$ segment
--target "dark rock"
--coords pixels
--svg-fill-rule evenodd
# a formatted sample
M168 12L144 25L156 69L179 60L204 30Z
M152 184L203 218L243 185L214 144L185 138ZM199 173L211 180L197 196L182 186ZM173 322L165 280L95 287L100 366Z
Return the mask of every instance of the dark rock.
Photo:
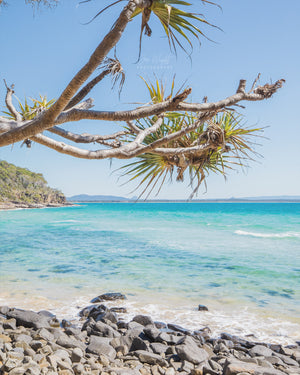
M66 327L65 329L65 333L70 336L70 335L75 336L82 336L83 338L83 334L82 331L78 328L70 327Z
M157 354L161 355L162 353L166 353L166 352L168 348L168 346L164 344L155 342L153 343L151 343L150 346L154 353Z
M49 323L47 318L35 312L26 310L16 309L10 309L6 314L7 318L15 318L18 326L23 326L27 328L33 328L37 329L45 327L50 327Z
M261 345L255 345L254 347L249 350L249 354L253 357L257 356L261 356L265 357L272 356L273 352L273 351L265 346Z
M117 325L118 329L127 329L128 327L128 323L124 322L126 321L121 321L121 320L117 322Z
M131 320L138 323L144 326L151 325L155 324L154 323L151 317L150 316L142 315L138 315L136 316Z
M121 293L106 293L101 295L100 295L91 300L91 303L96 303L100 302L107 301L123 300L127 299L125 295Z
M191 331L180 326L175 324L167 324L168 329L179 332L186 335L190 335L191 333Z
M100 320L106 323L112 323L116 324L118 320L117 317L117 316L114 312L107 310L109 311L107 311L96 316L95 315L95 320L98 321Z
M115 338L113 337L119 337L120 335L120 333L119 332L115 330L107 324L101 321L98 321L97 323L92 326L92 334L100 336Z
M214 352L217 353L223 352L224 353L229 352L229 348L222 342L218 342L220 343L216 343L216 345L214 347Z
M148 347L145 341L143 340L139 337L135 337L132 342L131 346L129 347L129 351L136 351L141 350L148 351Z
M152 327L148 328L147 326L143 331L146 336L152 341L157 341L159 334L160 336L161 331L159 329Z
M208 311L208 308L204 305L199 304L198 307L198 311Z
M89 318L87 319L86 319L81 329L81 331L87 331L88 329L89 328L90 328L96 323L94 319L93 318Z
M138 337L142 340L144 341L148 341L148 337L144 335L143 331L141 331L137 329L138 330L128 330L125 335L121 336L120 339L120 343L123 345L127 345L129 349L132 345L135 338Z
M109 343L109 339L100 337L96 336L91 336L90 338L90 342L86 350L88 354L89 353L95 354L100 356L102 354L106 356L111 360L114 360L116 357L116 353L115 349L111 346L110 347ZM108 340L108 341L104 341L105 339Z
M268 347L270 347L270 349L276 352L280 353L282 349L282 346L281 345L273 344L272 344Z
M37 351L39 349L43 347L43 345L41 341L37 340L34 340L30 342L30 346L33 350Z
M142 363L146 363L150 365L155 365L166 366L167 364L167 362L159 355L142 350L140 350L133 353L139 358L139 359Z
M97 315L100 313L102 313L108 310L106 306L102 304L98 305L91 305L84 308L79 312L79 316L84 317L93 317L91 316L95 313L97 313Z
M222 339L229 340L233 342L233 343L237 345L242 346L249 349L255 346L256 345L244 339L242 339L234 335L231 335L226 333L222 333L221 336Z
M196 335L195 333L193 336L193 338L198 341L200 341L198 342L202 345L206 342L207 338L200 334Z
M180 342L180 344L176 346L176 350L179 357L183 360L194 363L195 364L199 364L204 361L208 359L208 353L203 349L199 348L197 344L192 337L189 336L185 336Z
M156 339L156 341L163 342L165 342L170 345L177 344L179 343L182 338L182 336L177 336L173 334L169 334L166 332L161 332Z
M65 328L73 326L72 325L72 323L70 321L63 319L61 323L62 327Z

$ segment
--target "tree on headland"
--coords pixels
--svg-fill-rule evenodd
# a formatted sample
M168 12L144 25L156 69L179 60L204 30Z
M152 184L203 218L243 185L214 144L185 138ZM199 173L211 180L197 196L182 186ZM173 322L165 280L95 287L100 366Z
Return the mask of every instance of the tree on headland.
M58 152L79 158L90 159L135 159L123 169L132 179L139 178L140 183L151 190L156 187L159 189L166 179L177 172L177 180L182 181L185 174L189 175L193 194L205 179L209 171L225 174L227 168L232 168L236 165L243 165L246 159L251 159L252 143L248 136L257 134L259 129L247 129L237 111L245 101L259 101L270 98L283 84L283 78L271 84L258 85L258 76L248 90L245 81L241 79L235 92L225 98L215 102L209 102L206 97L200 102L192 103L188 101L192 89L188 87L175 92L173 81L170 92L166 92L165 87L158 80L153 84L146 82L150 94L151 102L146 105L131 109L119 111L103 111L93 109L93 100L87 97L93 88L107 76L112 75L115 83L119 80L121 88L124 83L124 72L121 64L115 55L108 57L119 42L125 29L132 18L141 16L139 55L141 51L141 45L143 33L150 37L152 31L149 24L153 14L158 18L168 38L170 47L174 50L178 47L186 50L185 44L192 46L191 36L199 40L204 34L201 26L208 22L200 16L187 11L189 3L181 0L128 0L111 29L95 49L84 66L78 71L63 90L58 99L52 102L43 97L33 100L32 104L20 103L17 108L13 102L14 85L5 84L7 91L5 100L7 111L0 119L0 147L22 141L29 147L34 141ZM81 120L110 121L122 123L120 131L108 135L72 133L64 128L64 124ZM71 143L98 145L96 150L77 147ZM51 4L51 1L33 0L27 2ZM64 142L58 141L50 136L54 134L64 138ZM101 15L104 9L94 16ZM114 5L122 0L111 3Z

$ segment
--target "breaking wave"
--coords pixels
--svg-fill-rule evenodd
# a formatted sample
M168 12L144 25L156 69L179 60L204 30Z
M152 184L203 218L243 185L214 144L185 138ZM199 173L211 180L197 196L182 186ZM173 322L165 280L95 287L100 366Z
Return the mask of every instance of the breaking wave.
M249 236L263 238L300 238L300 233L298 232L293 232L273 233L267 233L251 232L240 230L236 230L234 233L238 235Z

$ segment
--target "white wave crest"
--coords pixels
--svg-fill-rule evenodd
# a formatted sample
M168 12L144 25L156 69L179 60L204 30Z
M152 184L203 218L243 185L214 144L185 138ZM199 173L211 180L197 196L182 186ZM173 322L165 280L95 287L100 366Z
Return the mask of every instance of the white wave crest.
M254 237L265 238L300 238L300 233L298 232L293 232L273 233L267 233L251 232L240 230L236 230L234 233L238 235L250 236Z

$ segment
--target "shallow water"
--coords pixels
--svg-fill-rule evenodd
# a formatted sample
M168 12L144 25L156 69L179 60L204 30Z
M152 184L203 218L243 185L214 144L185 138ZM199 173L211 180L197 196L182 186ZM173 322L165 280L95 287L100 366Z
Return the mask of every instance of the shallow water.
M87 304L90 298L108 291L124 292L128 298L122 305L127 305L130 316L138 312L148 313L161 320L177 322L184 326L194 328L210 325L216 334L225 331L241 335L254 333L258 339L275 342L290 343L300 338L300 204L283 203L118 203L98 203L73 207L32 210L0 211L0 303L34 309L47 308L70 317L76 316L79 307ZM209 306L209 312L197 312L198 303Z

